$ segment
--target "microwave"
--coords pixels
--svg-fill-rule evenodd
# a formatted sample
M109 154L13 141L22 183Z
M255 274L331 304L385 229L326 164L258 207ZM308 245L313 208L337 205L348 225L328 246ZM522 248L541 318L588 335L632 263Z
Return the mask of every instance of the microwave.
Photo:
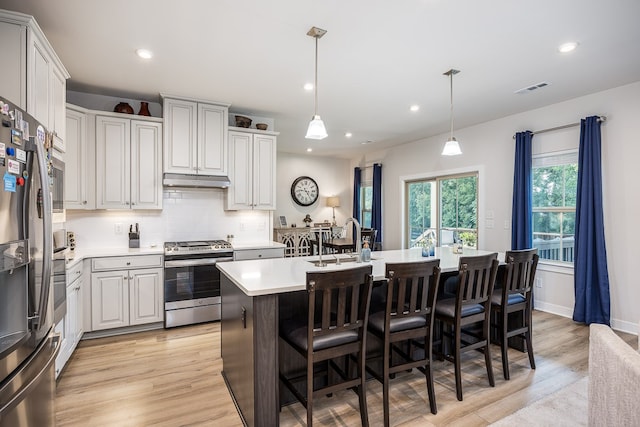
M49 172L51 193L52 197L52 209L54 213L60 213L64 212L64 175L65 167L64 162L52 156L50 163L51 167Z

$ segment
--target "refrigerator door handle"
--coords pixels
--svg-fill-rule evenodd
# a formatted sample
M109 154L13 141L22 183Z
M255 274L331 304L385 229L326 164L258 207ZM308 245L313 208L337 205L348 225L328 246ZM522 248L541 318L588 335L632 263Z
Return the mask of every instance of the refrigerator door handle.
M6 414L23 401L24 399L38 383L42 377L50 369L58 354L61 346L60 334L50 335L49 341L50 339L53 346L53 350L43 368L29 381L27 385L21 388L5 405L0 408L0 422L2 419L2 414ZM25 366L28 366L28 362Z
M52 203L46 159L46 152L43 144L34 139L35 151L38 164L42 192L43 212L43 243L42 266L42 280L39 304L36 315L38 316L36 328L41 329L45 324L47 313L47 308L51 283L51 272L53 256L52 211Z

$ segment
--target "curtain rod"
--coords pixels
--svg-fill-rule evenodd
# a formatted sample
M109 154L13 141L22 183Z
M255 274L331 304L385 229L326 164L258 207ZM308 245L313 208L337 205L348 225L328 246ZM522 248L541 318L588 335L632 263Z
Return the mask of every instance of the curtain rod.
M373 166L377 164L382 166L382 163L374 163L368 166L360 167L358 168L362 169L366 169L373 168Z
M560 130L573 127L578 126L582 123L579 122L577 123L573 123L565 125L555 127L541 130L537 131L531 131L532 135L544 133L553 131ZM607 120L606 116L598 116L598 122L603 122ZM513 139L515 139L517 135L513 134Z

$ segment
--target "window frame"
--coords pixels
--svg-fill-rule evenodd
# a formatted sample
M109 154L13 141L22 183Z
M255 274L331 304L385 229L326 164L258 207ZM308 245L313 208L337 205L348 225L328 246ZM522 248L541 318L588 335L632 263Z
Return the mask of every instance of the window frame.
M561 254L565 248L562 243L565 235L563 228L564 224L564 215L568 213L576 215L576 206L571 207L566 205L566 176L563 174L563 206L548 206L538 207L534 206L533 188L535 180L535 170L546 167L555 166L561 166L575 164L579 169L578 148L551 152L538 153L532 156L531 178L532 186L532 238L533 246L536 247L534 241L536 234L554 235L558 235L560 240L560 245L559 250ZM535 224L534 217L535 213L559 213L560 233L540 232L536 232L534 229ZM543 258L544 253L538 248L540 258L538 263L565 268L573 268L574 261L559 260L548 258ZM573 250L574 254L572 259L575 259L575 229L574 232L574 245ZM545 162L543 159L551 160ZM572 161L563 161L563 158L567 160ZM536 165L539 161L540 165Z
M475 231L476 238L475 243L475 248L479 248L480 238L480 220L481 204L480 191L481 173L479 169L471 169L473 170L459 171L454 173L438 174L431 176L425 176L403 179L403 196L405 200L403 217L404 221L403 239L405 248L411 247L413 240L411 239L410 214L410 206L409 185L417 183L433 183L431 188L435 189L435 204L432 198L431 205L432 213L431 224L436 226L430 228L436 231L438 246L441 246L441 236L442 230L452 230ZM475 189L476 211L475 215L476 229L463 229L457 226L452 229L451 227L442 227L441 220L442 203L441 196L441 181L471 177L476 178ZM435 208L435 213L432 212Z

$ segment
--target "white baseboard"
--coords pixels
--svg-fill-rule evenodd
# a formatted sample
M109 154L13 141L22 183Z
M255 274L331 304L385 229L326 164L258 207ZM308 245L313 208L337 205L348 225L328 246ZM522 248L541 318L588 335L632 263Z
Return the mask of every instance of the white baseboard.
M536 310L542 311L568 318L573 318L573 307L567 307L542 301L535 301L534 306ZM622 332L638 335L640 331L639 332L640 325L632 322L615 319L611 319L611 325L612 329Z

